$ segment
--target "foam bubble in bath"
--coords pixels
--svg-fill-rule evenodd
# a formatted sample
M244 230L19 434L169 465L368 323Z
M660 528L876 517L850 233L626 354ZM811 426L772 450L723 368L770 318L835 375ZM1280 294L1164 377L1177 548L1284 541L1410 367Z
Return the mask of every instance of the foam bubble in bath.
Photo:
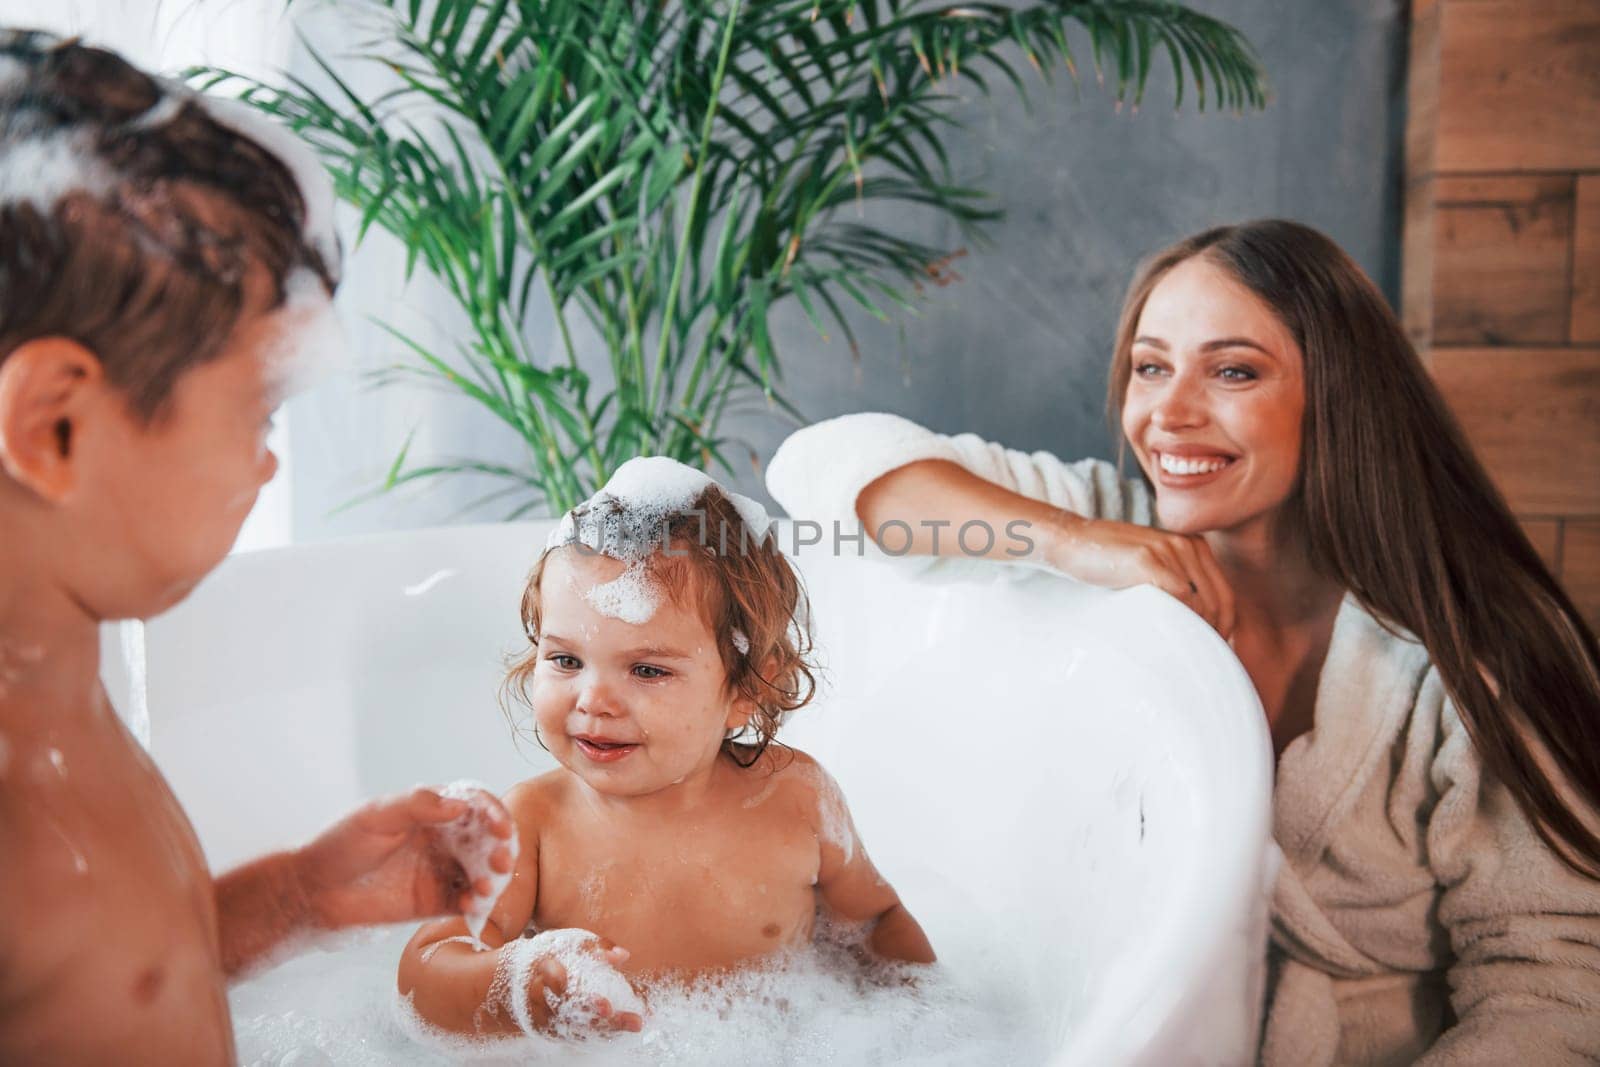
M761 504L725 488L703 472L666 457L636 457L621 466L599 492L565 515L546 541L546 550L575 543L627 565L621 576L587 590L586 599L597 612L637 626L650 620L659 604L660 592L644 567L647 559L662 548L661 537L666 519L671 515L687 511L707 488L717 487L736 509L751 541L739 546L732 531L727 532L729 551L751 550L763 543L773 523ZM708 543L721 543L720 531L705 530Z
M600 1017L594 1006L599 998L607 999L613 1014L631 1012L644 1016L645 1006L626 978L600 956L599 935L587 930L572 928L544 931L531 938L521 938L506 945L489 994L490 1004L506 1006L521 1031L531 1036L540 1033L533 1022L528 991L533 969L542 960L551 959L565 968L567 980L565 995L558 996L546 990L546 1005L551 1009L550 1024L543 1032L558 1038L582 1038L594 1032Z
M489 810L494 796L485 785L468 780L459 780L440 789L441 796L464 801L469 805L467 812L439 828L438 832L450 852L461 864L470 882L475 886L479 879L488 879L491 893L481 897L474 888L469 906L463 915L475 947L483 950L481 935L493 909L512 877L512 871L495 872L490 865L490 857L503 843L508 850L514 867L519 851L519 838L514 828L508 840L497 837L490 828Z
M984 915L965 909L937 946L946 963L929 967L867 967L819 922L818 943L756 966L691 983L659 981L642 988L651 1014L642 1033L615 1033L602 1040L558 1041L548 1036L475 1039L433 1030L395 990L395 962L416 927L412 923L366 932L338 952L310 952L230 987L228 994L237 1036L239 1062L248 1064L329 1063L347 1067L522 1067L533 1062L568 1067L745 1067L792 1064L844 1067L966 1067L985 1064L1042 1064L1054 1061L1061 1023L1031 994L1027 976L1013 965Z

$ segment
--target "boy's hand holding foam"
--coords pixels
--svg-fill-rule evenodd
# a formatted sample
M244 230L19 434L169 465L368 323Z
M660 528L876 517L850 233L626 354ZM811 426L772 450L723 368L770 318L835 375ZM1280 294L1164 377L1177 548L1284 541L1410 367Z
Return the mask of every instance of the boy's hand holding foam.
M508 879L517 850L511 818L497 799L485 790L449 788L450 795L420 787L405 795L373 801L345 817L301 849L265 857L218 878L217 895L225 965L231 973L246 967L291 933L302 929L337 930L352 926L419 919L456 911L486 914Z
M511 872L515 845L510 817L493 794L478 791L470 800L419 787L407 795L375 801L354 812L295 853L300 884L312 921L328 930L366 923L412 920L455 911L469 912L498 895L494 886ZM465 855L458 835L449 832L462 822L481 833L477 840L488 846L486 858ZM470 851L483 853L481 844Z

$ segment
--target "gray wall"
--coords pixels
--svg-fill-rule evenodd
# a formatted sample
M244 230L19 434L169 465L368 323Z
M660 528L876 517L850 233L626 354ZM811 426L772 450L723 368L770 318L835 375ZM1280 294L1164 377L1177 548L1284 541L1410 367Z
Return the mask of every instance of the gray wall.
M1268 109L1239 116L1185 109L1174 114L1171 72L1159 67L1140 112L1118 112L1091 78L1076 92L1063 72L1054 87L1036 83L1031 115L1000 78L993 100L970 95L959 111L969 128L950 145L959 179L991 190L1008 216L991 230L991 243L956 262L963 282L927 292L916 315L887 326L862 313L854 318L864 357L857 369L842 338L825 345L795 307L774 322L790 399L812 420L859 410L892 410L944 432L970 431L1024 449L1047 449L1068 457L1115 454L1102 412L1107 358L1121 296L1137 260L1168 242L1213 224L1264 216L1291 217L1325 230L1371 273L1392 301L1398 298L1405 51L1405 0L1196 0L1196 6L1241 28L1261 55L1272 86ZM517 455L516 441L458 400L359 391L347 383L291 405L295 535L298 540L463 519L499 519L502 506L460 510L491 483L445 482L329 516L328 510L381 477L411 426L420 428L413 454ZM763 463L793 426L778 412L743 413L724 425ZM929 243L954 248L961 242L954 228L927 230L909 213L900 221ZM391 311L406 301L369 277L378 311ZM738 488L765 498L758 475L741 461ZM366 250L346 274L356 281L370 255Z
M993 231L993 247L972 250L955 265L964 282L929 292L918 316L904 323L904 335L867 315L857 315L863 358L858 381L843 340L823 346L802 316L790 319L780 333L790 397L811 420L859 410L895 411L943 432L970 431L1024 450L1047 449L1065 457L1115 454L1103 413L1108 357L1122 295L1139 258L1178 238L1215 224L1266 216L1285 216L1316 226L1338 241L1398 302L1406 5L1400 0L1201 0L1196 6L1242 29L1261 55L1272 87L1268 109L1241 115L1173 111L1170 71L1153 77L1140 113L1114 112L1109 96L1088 80L1077 97L1067 80L1038 92L1032 117L1013 95L971 101L961 110L970 130L951 147L961 180L993 191L1008 215ZM761 458L768 459L787 431L776 417L740 420L737 429ZM935 245L956 246L960 235L952 228L923 234Z

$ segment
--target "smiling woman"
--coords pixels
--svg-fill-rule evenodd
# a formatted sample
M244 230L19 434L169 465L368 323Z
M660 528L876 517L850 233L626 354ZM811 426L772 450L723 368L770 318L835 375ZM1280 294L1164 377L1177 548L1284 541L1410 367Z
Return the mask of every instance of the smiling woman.
M972 436L943 437L890 415L850 415L792 435L769 466L768 487L795 518L914 526L922 567L948 569L963 546L938 531L978 520L996 528L1026 523L1034 562L1102 587L1154 584L1182 600L1226 635L1261 696L1279 756L1274 835L1286 857L1275 890L1265 1063L1591 1062L1600 1050L1600 708L1600 656L1594 637L1532 548L1463 439L1396 319L1366 275L1327 237L1296 223L1268 220L1206 231L1152 256L1132 282L1117 332L1108 404L1145 476L1126 482L1111 464L1010 451Z

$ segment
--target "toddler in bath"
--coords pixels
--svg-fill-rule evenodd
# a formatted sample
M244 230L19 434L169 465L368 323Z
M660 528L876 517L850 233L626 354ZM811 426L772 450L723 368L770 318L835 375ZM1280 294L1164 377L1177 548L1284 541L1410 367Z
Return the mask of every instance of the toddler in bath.
M428 923L411 939L399 966L398 985L424 1021L467 1035L641 1028L643 1009L625 978L646 981L721 971L810 942L818 913L868 925L867 951L887 961L933 962L929 941L857 841L844 799L830 776L807 754L771 744L784 716L811 699L802 593L759 505L724 491L704 475L664 458L626 463L602 492L566 516L534 568L521 601L529 647L511 669L506 688L530 707L537 736L562 767L511 789L504 798L521 838L514 872L475 944L462 918Z

